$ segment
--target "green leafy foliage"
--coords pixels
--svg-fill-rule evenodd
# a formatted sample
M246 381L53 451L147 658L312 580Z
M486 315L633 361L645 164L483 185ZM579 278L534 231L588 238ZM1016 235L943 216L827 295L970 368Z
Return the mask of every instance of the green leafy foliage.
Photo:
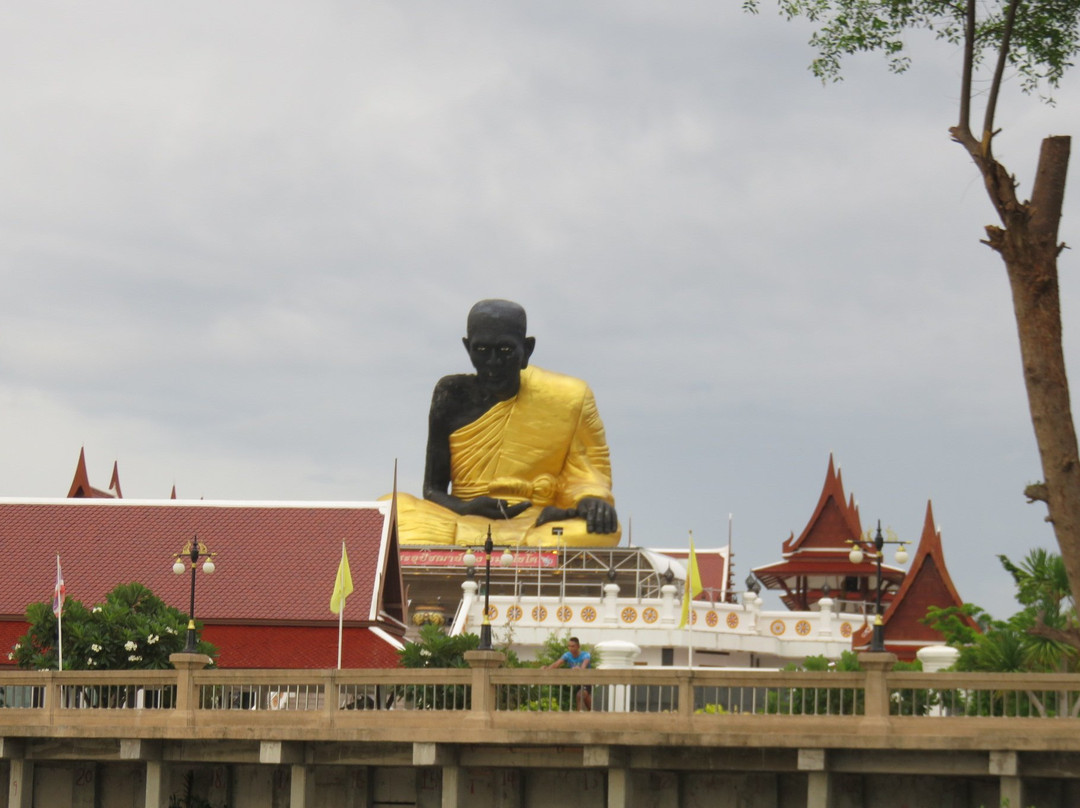
M404 648L398 652L401 665L407 668L466 668L465 653L472 650L476 650L479 644L479 636L469 633L449 637L442 628L433 624L426 624L420 627L420 638L418 642L407 642ZM505 667L522 667L516 653L507 647L500 647L496 649L506 656Z
M971 4L933 0L778 0L779 12L789 19L802 17L817 25L809 43L818 51L810 70L824 81L840 80L842 57L865 52L880 52L887 58L890 70L901 73L911 64L907 52L910 32L924 30L953 45L963 42L969 9L975 13L973 21L972 59L974 66L996 60L1004 45L1005 63L1021 77L1023 91L1032 92L1041 85L1057 87L1080 47L1078 35L1079 0L993 0ZM745 0L742 7L753 14L759 12L760 0Z
M1001 554L998 559L1013 578L1017 588L1016 598L1023 608L1006 620L993 619L985 610L971 604L943 609L932 607L923 622L941 633L946 643L960 651L954 670L980 672L1074 672L1080 669L1080 650L1060 637L1074 635L1080 627L1072 594L1060 555L1037 549L1031 551L1018 566ZM972 628L963 616L972 618L982 631Z
M564 655L568 650L568 643L571 635L567 632L558 633L552 632L545 640L543 645L537 652L533 666L542 667L553 663ZM581 643L581 650L590 652L590 667L595 668L601 663L601 655L592 644Z
M529 687L527 692L515 694L517 701L517 709L535 711L568 711L573 709L576 696L575 689L568 680L567 685L546 685ZM527 666L543 668L553 663L562 657L568 650L568 643L571 636L569 632L553 633L547 635L541 648L537 651L535 660ZM590 667L594 668L600 663L600 655L592 645L582 643L580 650L590 652Z
M402 666L408 668L468 668L464 656L467 651L475 650L479 643L479 636L472 634L464 634L450 637L439 627L431 623L421 626L419 642L408 642L403 649L398 652Z
M183 650L186 639L187 617L177 609L167 605L142 584L130 583L118 586L107 595L105 602L88 609L78 600L69 597L65 602L63 616L64 669L75 670L166 669L170 667L169 656ZM30 629L15 645L9 655L22 669L56 669L58 664L57 642L58 628L50 603L29 604L25 615ZM200 640L197 652L216 657L217 651L213 645Z
M864 700L861 690L808 687L804 688L785 688L769 692L765 711L770 714L821 715L832 714L853 715L862 713ZM801 664L791 663L784 667L784 671L835 672L855 672L860 670L857 654L845 650L839 660L834 661L822 655L805 658Z
M182 795L170 795L169 808L215 808L211 802L207 799L194 793L194 786L195 774L193 770L190 770L184 774L184 790Z
M803 688L785 688L770 693L766 706L766 712L772 714L813 715L862 715L865 709L864 692L857 688L807 687ZM851 673L861 671L858 655L851 651L845 651L838 660L834 661L824 656L807 657L800 665L790 664L783 669L788 671L831 672ZM928 690L908 690L893 694L890 705L890 713L902 715L923 715L936 703L936 694ZM893 671L922 671L921 662L898 662L893 665Z
M729 712L723 705L714 703L707 703L703 707L694 710L695 714L725 715Z
M470 634L448 636L440 627L433 624L426 624L420 628L420 642L409 642L398 652L401 665L406 668L468 668L464 655L469 651L476 650L480 641L478 635ZM418 687L410 685L404 688L401 695L417 709L467 709L471 703L471 694L468 687L455 685ZM521 663L514 652L508 648L497 649L506 656L505 667L521 667Z
M1076 636L1078 626L1075 605L1060 556L1038 548L1030 552L1018 566L1005 556L999 556L1002 565L1013 576L1021 609L1006 620L995 619L982 609L971 604L943 609L931 608L923 622L941 633L946 643L960 652L953 670L968 672L1028 673L1075 672L1080 668L1077 645L1062 639ZM1070 710L1068 693L1005 693L980 694L950 693L948 703L953 712L972 715L1051 715ZM979 630L973 628L965 617L975 621Z

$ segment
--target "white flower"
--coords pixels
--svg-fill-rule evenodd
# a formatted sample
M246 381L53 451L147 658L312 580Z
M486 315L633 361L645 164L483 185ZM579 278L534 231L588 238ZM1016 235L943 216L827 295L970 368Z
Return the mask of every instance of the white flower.
M17 651L21 648L21 644L19 643L15 643L14 647L13 645L13 651Z
M137 644L134 640L130 640L125 643L124 649L129 651L133 651L137 649Z
M95 643L91 645L91 650L93 653L97 653L101 651L103 647Z
M432 653L427 649L425 648L420 650L420 655L426 657L431 657Z
M175 635L177 634L176 630L169 626L165 626L165 632L171 635Z
M156 644L160 640L160 636L152 634L148 635L147 642L150 645Z
M13 660L14 658L14 654L13 652L9 652L8 657L9 660Z
M88 658L87 661L87 665L89 666L93 666L96 664L94 659L92 658Z
M99 606L94 606L92 609L92 613L99 613L102 611L102 607L98 605Z
M140 661L142 660L142 656L133 654L128 656L128 660L134 662Z

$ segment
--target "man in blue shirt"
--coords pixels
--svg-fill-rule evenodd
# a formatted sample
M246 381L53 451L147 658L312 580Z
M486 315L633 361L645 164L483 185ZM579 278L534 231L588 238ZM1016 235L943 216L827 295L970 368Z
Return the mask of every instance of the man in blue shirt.
M571 637L568 641L568 650L557 660L546 667L551 670L565 665L574 670L583 670L589 668L591 664L591 654L587 651L582 651L577 637ZM591 711L592 707L591 691L592 685L582 685L577 691L576 695L577 707L579 711Z

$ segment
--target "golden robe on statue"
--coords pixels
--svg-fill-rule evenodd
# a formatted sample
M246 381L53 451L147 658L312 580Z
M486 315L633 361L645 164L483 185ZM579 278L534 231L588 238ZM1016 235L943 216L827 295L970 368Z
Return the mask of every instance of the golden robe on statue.
M459 515L435 503L405 494L398 494L399 543L406 545L441 544L478 545L484 542L489 525L496 545L547 546L615 546L621 533L589 534L584 520L577 518L534 525L544 507L572 508L584 497L597 497L612 504L610 458L602 423L590 388L578 379L529 366L521 371L521 384L517 395L493 406L476 420L450 434L451 494L466 501L484 495L515 503L530 501L532 506L509 521Z

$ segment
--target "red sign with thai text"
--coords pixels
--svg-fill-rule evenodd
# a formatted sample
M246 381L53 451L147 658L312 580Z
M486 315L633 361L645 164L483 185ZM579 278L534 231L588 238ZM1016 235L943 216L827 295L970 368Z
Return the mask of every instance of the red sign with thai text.
M405 567L465 567L464 560L466 549L446 549L439 547L418 549L404 549L400 551L400 562ZM512 553L513 561L512 568L536 568L553 569L559 567L559 559L557 551L524 550ZM474 549L477 568L483 567L485 563L485 552L481 549ZM492 566L500 566L502 551L497 551L492 554L491 561Z

